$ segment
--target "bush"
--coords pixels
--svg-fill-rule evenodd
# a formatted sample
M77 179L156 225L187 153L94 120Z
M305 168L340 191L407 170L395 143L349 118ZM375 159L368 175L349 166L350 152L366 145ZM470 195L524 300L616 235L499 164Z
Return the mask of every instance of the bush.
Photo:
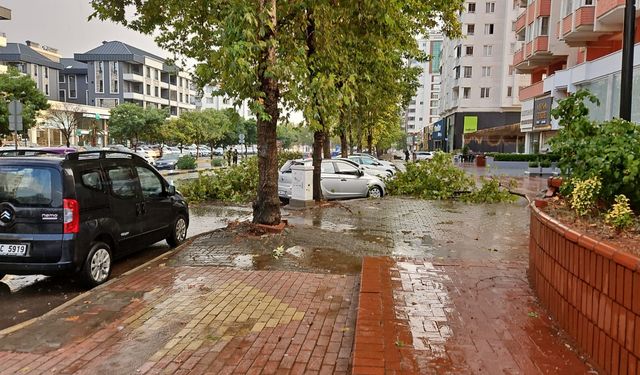
M529 167L532 168L539 168L539 164L541 164L537 161L539 160L534 160L536 161L530 161L528 164Z
M512 202L516 201L518 198L507 190L501 188L500 181L496 178L489 178L481 177L481 188L475 190L470 194L461 196L463 201L475 203L489 203ZM509 186L513 188L516 182L512 179Z
M540 163L540 167L545 168L549 168L553 165L552 164L550 160L541 160Z
M179 188L184 197L188 200L194 202L217 200L238 203L245 203L254 199L256 195L258 180L257 157L251 157L241 161L238 165L223 169L216 170L215 174L211 175L206 175L201 173L197 179L184 182L180 184Z
M636 210L640 209L640 142L640 127L633 123L619 119L598 123L591 121L588 116L589 112L585 103L585 99L598 104L598 99L586 90L581 90L558 103L558 107L552 111L552 115L559 120L561 128L557 136L550 141L551 145L556 153L561 155L559 165L563 175L578 180L585 180L596 176L604 183L598 197L608 203L612 203L616 196L623 194L629 199L631 208Z
M300 152L290 151L280 151L282 152L278 152L278 168L282 167L286 161L291 160L298 159L302 159L304 155Z
M176 168L179 169L183 170L188 169L196 169L197 167L197 163L195 158L189 155L184 155L186 156L181 156L178 160L176 164Z
M602 183L598 177L593 177L586 180L573 180L571 183L573 187L570 199L571 206L579 216L584 216L590 213L595 209L597 200L602 187Z
M224 163L223 159L219 158L213 158L211 161L211 166L214 167L222 167Z
M613 205L611 210L606 214L605 218L605 222L610 225L614 227L618 231L626 229L632 226L634 222L634 216L632 211L629 205L629 199L625 196L621 194L615 197L615 202Z

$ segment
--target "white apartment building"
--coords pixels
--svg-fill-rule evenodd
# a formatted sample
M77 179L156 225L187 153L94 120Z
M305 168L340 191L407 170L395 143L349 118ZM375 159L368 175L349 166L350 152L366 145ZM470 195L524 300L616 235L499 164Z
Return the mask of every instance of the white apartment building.
M520 120L520 103L518 99L518 89L528 85L528 77L516 73L513 67L513 56L519 45L513 32L519 11L518 2L473 0L464 2L464 10L460 15L463 35L461 39L444 38L441 65L442 82L441 87L440 111L442 130L442 148L446 150L461 149L466 143L472 151L490 151L513 152L519 151L524 145L524 138L520 136L516 125Z
M196 99L196 107L198 110L211 109L222 110L232 108L238 112L240 116L246 119L255 117L249 108L248 100L244 100L239 106L235 106L235 100L225 95L216 95L216 87L207 84L203 89L201 94Z
M417 137L422 133L424 128L437 121L439 113L440 83L441 79L440 74L440 57L443 39L443 34L432 33L426 38L419 38L417 41L419 49L430 57L426 62L411 61L411 65L422 67L422 72L419 78L419 86L415 94L412 98L406 110L404 128L406 134L412 138L410 143L412 147L419 147Z

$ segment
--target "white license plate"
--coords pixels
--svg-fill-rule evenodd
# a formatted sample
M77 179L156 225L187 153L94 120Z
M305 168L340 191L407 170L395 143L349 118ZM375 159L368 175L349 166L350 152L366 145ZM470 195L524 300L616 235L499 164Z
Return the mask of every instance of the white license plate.
M28 248L28 244L0 244L0 256L25 256L27 253Z

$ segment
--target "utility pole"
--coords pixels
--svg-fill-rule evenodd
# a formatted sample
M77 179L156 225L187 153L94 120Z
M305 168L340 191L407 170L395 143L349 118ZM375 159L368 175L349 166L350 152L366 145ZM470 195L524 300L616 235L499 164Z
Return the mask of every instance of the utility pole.
M626 0L626 4L624 16L623 48L622 55L621 85L620 108L620 118L631 122L632 87L633 83L634 38L635 36L635 12L636 14L635 0Z

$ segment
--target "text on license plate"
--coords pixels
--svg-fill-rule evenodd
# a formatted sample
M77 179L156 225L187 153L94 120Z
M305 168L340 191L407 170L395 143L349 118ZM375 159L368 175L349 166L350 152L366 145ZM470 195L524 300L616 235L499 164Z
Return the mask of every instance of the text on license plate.
M0 244L0 256L25 256L27 252L28 246L27 244Z

